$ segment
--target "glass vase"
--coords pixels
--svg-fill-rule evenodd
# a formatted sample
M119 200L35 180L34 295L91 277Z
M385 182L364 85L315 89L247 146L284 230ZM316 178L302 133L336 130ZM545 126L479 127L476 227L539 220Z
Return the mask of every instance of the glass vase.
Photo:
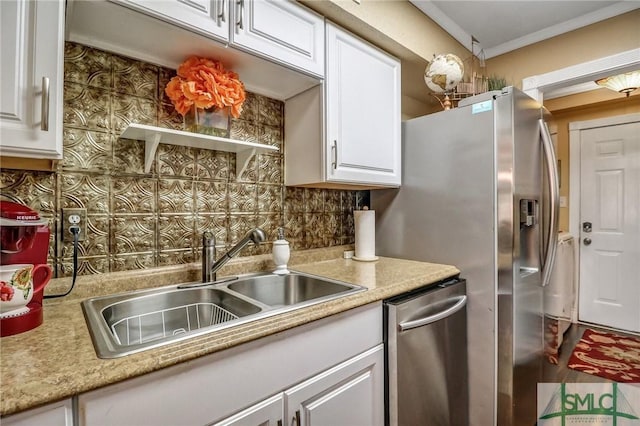
M228 138L230 133L230 115L229 108L221 108L213 107L204 109L193 106L184 117L184 130L190 132L198 133L213 136Z

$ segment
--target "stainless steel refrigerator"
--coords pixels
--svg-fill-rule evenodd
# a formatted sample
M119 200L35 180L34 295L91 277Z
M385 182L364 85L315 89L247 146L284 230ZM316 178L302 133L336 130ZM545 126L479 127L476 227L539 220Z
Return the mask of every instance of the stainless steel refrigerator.
M371 191L371 203L376 212L376 254L456 265L467 280L468 309L467 314L467 343L469 375L469 417L471 425L487 425L536 424L536 386L542 379L543 347L543 284L548 282L557 242L558 181L555 156L545 120L550 117L538 102L519 90L510 87L465 99L456 108L403 122L403 169L402 185L399 189Z

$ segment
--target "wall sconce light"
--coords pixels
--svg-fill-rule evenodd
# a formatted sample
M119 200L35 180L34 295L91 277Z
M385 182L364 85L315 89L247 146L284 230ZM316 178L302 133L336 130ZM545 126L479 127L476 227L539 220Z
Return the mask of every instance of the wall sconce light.
M595 81L596 84L621 93L625 93L628 98L630 93L640 87L640 70L630 72L600 79Z

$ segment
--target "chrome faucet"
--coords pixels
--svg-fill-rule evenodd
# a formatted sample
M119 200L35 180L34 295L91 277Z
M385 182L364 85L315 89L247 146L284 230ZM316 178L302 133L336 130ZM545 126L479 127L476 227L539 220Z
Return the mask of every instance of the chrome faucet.
M223 255L216 262L215 238L212 232L207 231L203 233L202 271L203 283L207 282L216 281L216 274L218 270L228 262L231 258L236 256L245 246L252 242L256 245L266 240L266 233L260 228L255 228L233 247Z

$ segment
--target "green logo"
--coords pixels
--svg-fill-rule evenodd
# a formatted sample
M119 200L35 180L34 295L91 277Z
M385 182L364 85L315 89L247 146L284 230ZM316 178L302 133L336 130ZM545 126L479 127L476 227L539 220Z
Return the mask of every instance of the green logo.
M639 418L625 395L621 390L618 383L610 383L611 391L598 392L585 390L589 384L582 384L584 389L580 389L580 384L571 385L573 392L569 391L565 383L561 383L553 393L545 408L539 416L539 420L559 419L562 426L568 423L573 424L599 424L603 417L608 417L612 425L616 426L619 419L639 420ZM541 389L539 386L539 395Z

